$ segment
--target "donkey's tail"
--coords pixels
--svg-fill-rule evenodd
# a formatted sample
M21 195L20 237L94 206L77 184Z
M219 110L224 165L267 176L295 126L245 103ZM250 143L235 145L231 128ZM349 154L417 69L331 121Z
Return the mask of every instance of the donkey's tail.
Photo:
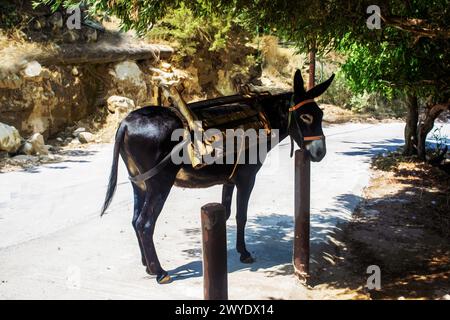
M113 156L113 160L109 180L108 186L103 206L101 212L101 216L103 216L111 202L115 192L117 183L117 175L118 169L119 155L126 129L126 125L122 123L118 129L116 133L114 149Z

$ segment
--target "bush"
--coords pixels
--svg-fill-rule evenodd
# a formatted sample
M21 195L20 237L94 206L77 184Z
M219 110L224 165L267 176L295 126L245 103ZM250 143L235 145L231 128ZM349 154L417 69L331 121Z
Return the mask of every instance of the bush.
M322 101L326 103L331 104L349 109L351 108L351 102L353 98L353 94L348 86L347 86L345 78L342 72L338 71L336 74L335 78L330 86L321 97ZM331 74L324 77L326 80Z
M162 20L149 31L147 35L151 40L164 40L170 42L173 46L177 47L180 55L188 56L192 55L196 52L199 45L203 47L207 46L209 51L218 51L227 47L230 32L242 32L244 28L233 28L240 23L230 17L218 17L214 15L195 17L189 9L182 5L179 9L169 11Z
M0 29L10 29L17 26L21 21L21 18L17 9L16 5L13 3L6 3L2 1L1 3L0 1Z

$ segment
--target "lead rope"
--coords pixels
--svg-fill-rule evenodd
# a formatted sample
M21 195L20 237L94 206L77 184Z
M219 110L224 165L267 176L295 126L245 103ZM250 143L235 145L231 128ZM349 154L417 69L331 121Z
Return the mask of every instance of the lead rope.
M244 144L244 135L242 135L241 138L241 145L239 150L238 153L236 161L231 174L229 177L229 179L232 179L235 173L239 160L240 159Z

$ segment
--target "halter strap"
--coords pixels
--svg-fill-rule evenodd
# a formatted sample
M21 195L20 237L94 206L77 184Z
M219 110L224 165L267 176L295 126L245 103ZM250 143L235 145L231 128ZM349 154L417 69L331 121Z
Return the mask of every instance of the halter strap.
M309 99L305 100L297 104L290 108L289 109L290 112L294 111L303 106L309 103L311 103L315 102L314 99Z

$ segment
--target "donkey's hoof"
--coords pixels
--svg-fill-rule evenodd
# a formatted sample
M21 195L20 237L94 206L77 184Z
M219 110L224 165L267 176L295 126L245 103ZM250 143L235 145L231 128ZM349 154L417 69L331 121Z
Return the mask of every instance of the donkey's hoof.
M153 276L158 274L152 271L151 270L147 265L146 270L146 272L147 274Z
M246 264L250 264L255 262L255 259L249 254L247 255L241 255L240 260L241 262Z
M170 283L172 279L171 278L167 272L165 273L164 273L160 276L157 277L157 280L158 284L165 284Z

